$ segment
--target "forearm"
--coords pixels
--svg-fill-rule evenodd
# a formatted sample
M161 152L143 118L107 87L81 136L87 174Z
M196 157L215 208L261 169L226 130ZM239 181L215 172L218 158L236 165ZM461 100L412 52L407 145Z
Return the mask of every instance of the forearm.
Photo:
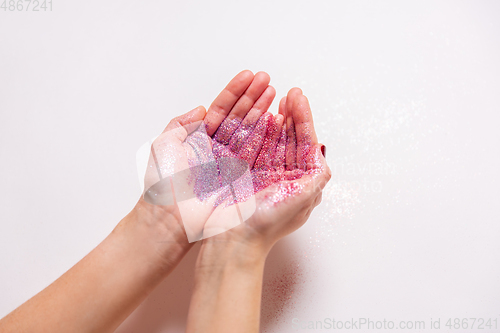
M255 333L259 331L260 308L263 272L267 251L249 247L240 243L217 241L213 239L208 239L203 242L197 262L195 281L195 286L190 306L187 327L187 332L191 333L206 332L216 332L221 333L228 332Z
M152 210L140 202L129 215L124 218L110 235L85 257L52 284L0 321L0 331L5 332L112 332L143 300L166 275L172 270L189 248L188 243L182 244L175 241L176 236L167 229L172 216L158 209ZM156 238L152 238L152 233Z

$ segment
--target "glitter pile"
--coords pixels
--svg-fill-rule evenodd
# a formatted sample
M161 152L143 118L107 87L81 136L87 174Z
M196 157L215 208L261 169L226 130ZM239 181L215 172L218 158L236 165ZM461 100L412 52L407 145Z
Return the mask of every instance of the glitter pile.
M293 122L290 117L285 123L282 115L274 116L267 112L252 124L245 123L240 119L225 119L219 127L212 139L206 135L204 137L199 133L206 133L205 128L195 132L186 140L192 148L194 152L189 160L189 165L191 172L189 179L193 187L193 191L197 198L203 201L215 196L214 207L223 203L227 206L244 201L253 195L271 186L276 185L272 192L266 194L265 198L269 202L276 204L301 192L304 186L299 183L290 181L299 179L306 174L310 174L318 171L318 161L311 157L311 136L307 133L312 129L306 128L306 135L298 140ZM242 180L250 177L252 186L241 186ZM210 144L205 144L208 139ZM209 152L206 147L211 147Z

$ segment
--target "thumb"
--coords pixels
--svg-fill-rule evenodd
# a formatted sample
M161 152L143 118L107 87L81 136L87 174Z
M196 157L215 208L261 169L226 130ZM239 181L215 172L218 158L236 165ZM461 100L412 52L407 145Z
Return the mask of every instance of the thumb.
M194 109L186 113L171 120L167 126L161 134L171 131L175 132L176 138L183 142L187 136L194 131L199 127L206 114L206 110L203 106L199 106Z

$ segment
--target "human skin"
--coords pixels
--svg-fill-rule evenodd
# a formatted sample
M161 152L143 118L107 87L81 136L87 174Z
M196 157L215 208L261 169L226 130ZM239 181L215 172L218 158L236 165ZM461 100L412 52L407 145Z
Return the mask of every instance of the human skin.
M265 176L270 182L256 194L257 210L248 221L221 234L203 240L196 264L195 285L190 305L187 327L188 333L207 332L238 332L247 333L259 331L261 294L264 266L267 255L276 242L305 223L314 207L320 203L322 190L331 177L331 173L326 163L314 129L311 111L307 99L299 88L293 88L280 102L279 113L274 119L276 127L271 126L267 134L260 154L254 167L265 169ZM209 108L207 118L211 119L211 112L226 113L229 119L234 111L230 103L226 103L224 111L219 108ZM276 129L285 121L286 141L282 140ZM281 150L284 155L277 153L281 149L275 149L273 154L268 153L281 145L286 146ZM251 121L255 122L255 116L249 113ZM232 95L223 91L220 96ZM205 225L205 231L210 229L210 225ZM239 117L245 118L240 112Z
M238 160L243 161L251 168L261 149L268 119L273 117L268 113L262 117L273 101L275 94L274 88L269 86L270 78L267 73L260 72L255 75L249 71L243 71L234 77L212 104L210 111L201 123L200 117L187 117L193 113L198 114L196 109L185 115L183 123L176 126L170 124L161 135L153 141L145 178L145 198L148 202L162 205L175 200L180 212L185 230L190 242L222 232L241 223L241 219L234 205L226 205L233 198L233 193L238 192L238 198L242 197L240 190L249 192L253 191L251 175L247 171L243 177L231 182L231 187L215 183L213 179L218 177L213 172L232 177L232 172L238 169L238 165L224 166L224 158L231 157L230 161ZM216 112L223 112L223 106L233 101L232 113L228 117ZM234 134L226 123L240 123L244 116L246 121ZM253 203L240 201L238 207L240 214L243 209L250 214L249 208ZM260 133L261 139L255 142L247 139L251 133ZM208 220L210 224L210 233L203 229ZM218 205L222 207L213 214ZM217 133L213 134L213 129L218 129ZM205 169L197 168L205 165Z
M152 205L141 198L133 209L98 246L59 278L46 288L0 320L0 332L113 332L120 324L176 266L192 246L188 241L178 209L176 205L164 206ZM184 115L173 119L164 130L168 131L177 128L183 129L187 124L203 120L206 114L205 108L198 107Z
M177 205L164 206L152 205L141 198L133 209L101 243L79 262L54 282L8 315L0 320L0 332L113 332L121 323L176 266L192 246L188 241ZM247 323L244 330L255 332L255 322L258 318L263 265L266 255L277 240L304 223L313 206L319 202L324 179L319 176L326 172L314 137L311 143L317 153L311 154L310 163L311 173L291 182L304 184L303 191L279 205L272 195L289 180L284 180L271 185L256 196L259 205L257 211L248 222L203 242L197 265L196 288L189 316L188 328L192 331L209 332L218 327L234 327L234 323ZM214 137L224 119L239 119L251 126L256 123L267 110L275 95L274 89L269 86L269 76L262 72L255 75L249 71L243 71L234 78L214 102L206 114L204 107L199 107L171 121L165 131L183 128L192 123L204 120L210 136ZM216 313L229 314L231 298L227 298L227 292L234 298L250 302L226 322L221 319L205 330L200 320ZM242 294L235 283L226 283L222 286L214 286L214 279L221 271L228 272L242 286L247 286ZM240 138L232 141L233 148L249 137L246 133L219 133L230 144L233 137ZM272 118L279 122L284 122L288 114L282 103L280 114ZM204 300L218 305L215 309L199 309ZM251 161L257 163L260 156L247 156ZM203 232L210 231L210 226L205 225ZM179 142L186 133L180 132ZM286 177L294 176L294 169ZM280 221L274 227L271 221Z
M177 223L178 213L174 208L154 206L140 200L135 207L99 245L74 266L49 286L23 304L0 321L0 332L113 332L119 325L174 268L191 247L187 241L181 224Z
M120 324L176 266L193 245L188 242L180 214L177 205L161 206L149 204L142 197L133 209L97 247L50 285L6 316L0 320L0 332L113 332ZM182 131L189 125L203 120L207 114L205 108L198 107L186 114L174 119L169 123L164 132L176 132L178 142L173 145L180 149L178 144L188 135ZM254 75L246 71L246 80L252 83ZM213 125L217 127L221 124L214 121Z

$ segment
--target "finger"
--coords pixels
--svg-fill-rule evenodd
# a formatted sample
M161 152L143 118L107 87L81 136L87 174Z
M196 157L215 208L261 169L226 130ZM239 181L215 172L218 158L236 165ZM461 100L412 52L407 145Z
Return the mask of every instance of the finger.
M235 76L224 89L216 98L209 108L205 120L208 135L212 136L222 122L230 112L233 107L252 82L254 76L252 72L248 70L244 70Z
M162 133L179 127L186 126L193 123L203 120L206 114L206 110L203 106L199 106L194 109L182 115L172 119Z
M249 137L253 131L258 121L265 112L267 111L273 100L275 95L275 91L273 87L269 86L266 90L257 101L251 111L247 115L243 121L240 125L231 135L227 140L229 141L229 149L235 152L238 151Z
M295 182L301 190L301 195L303 200L307 200L312 199L323 190L326 185L331 178L331 172L321 152L321 144L316 144L312 146L310 155L308 157L309 165L312 167L306 171L300 169L296 169L291 171L286 171L284 178L286 180Z
M297 95L293 102L291 111L295 128L297 144L297 166L299 169L306 170L306 158L310 150L312 145L317 144L318 141L314 127L312 115L309 103L307 97L303 95Z
M318 193L322 191L331 178L331 171L327 164L326 160L321 152L321 144L314 144L311 148L310 153L308 157L308 169L302 178L297 181L301 182L304 186L304 189L313 192Z
M287 117L291 117L293 115L292 114L288 112L292 109L292 105L294 101L297 96L302 95L302 91L300 88L296 87L290 89L286 97L286 109L284 110L287 110L286 115Z
M271 86L267 86L266 90L262 94L259 98L255 103L251 109L246 115L242 122L242 125L255 125L259 118L266 112L267 112L273 101L276 95L275 89Z
M246 115L242 122L241 118L235 118L231 119L231 114L225 119L217 131L214 138L216 141L227 145L233 137L238 138L235 143L240 147L242 143L251 132L258 120L269 108L275 96L275 89L271 86L267 86L267 87Z
M288 93L286 100L285 110L286 118L287 146L286 144L286 170L292 170L297 168L296 159L297 155L296 140L296 135L293 116L292 109L293 104L297 96L302 94L301 88L292 88Z
M245 160L249 165L252 170L255 160L260 152L267 130L270 119L272 119L272 114L267 112L260 118L251 134L248 138L243 144L241 149L239 152L239 158Z
M332 176L331 173L321 153L321 146L317 143L311 150L314 155L312 159L317 161L318 168L305 172L299 169L291 171L287 171L287 173L298 172L304 174L300 178L290 181L286 179L281 182L273 184L257 194L259 200L267 201L276 204L280 202L287 201L289 207L293 207L299 210L312 206Z
M279 105L279 109L278 113L282 115L284 116L282 117L286 117L286 96L284 96L280 101Z
M280 131L279 140L277 144L276 151L276 158L274 162L273 161L273 166L275 170L280 171L285 169L286 155L286 143L287 139L286 130L286 124L285 126L284 121L283 119L283 124Z
M269 120L269 124L262 148L257 158L252 171L252 178L255 192L258 192L271 185L279 181L280 181L281 173L276 167L276 152L282 131L284 118L280 113ZM280 165L283 165L283 160Z
M238 100L222 123L216 131L214 139L219 142L224 144L228 144L230 137L237 129L249 111L254 109L257 100L260 100L262 104L270 99L269 106L274 97L274 93L272 96L266 95L265 101L261 101L261 95L263 95L267 90L270 79L269 75L264 72L258 72L254 78L250 85L244 93ZM257 119L266 111L268 107L258 115ZM261 110L266 105L262 105L256 110Z
M279 141L284 119L282 115L278 114L270 119L270 124L267 130L266 136L261 150L254 165L254 168L259 169L272 169L272 162L276 157L276 149Z
M202 106L198 106L198 107L190 111L183 115L177 117L171 120L162 133L162 137L166 135L182 142L186 139L187 136L198 128L204 118L206 114L206 109Z
M286 166L286 170L292 170L296 168L296 137L295 130L292 117L287 117L286 122L286 130L287 136L285 162Z
M255 76L251 84L244 93L239 99L234 106L228 116L229 118L234 119L243 119L266 89L268 86L270 81L270 77L267 73L263 72L258 72Z

